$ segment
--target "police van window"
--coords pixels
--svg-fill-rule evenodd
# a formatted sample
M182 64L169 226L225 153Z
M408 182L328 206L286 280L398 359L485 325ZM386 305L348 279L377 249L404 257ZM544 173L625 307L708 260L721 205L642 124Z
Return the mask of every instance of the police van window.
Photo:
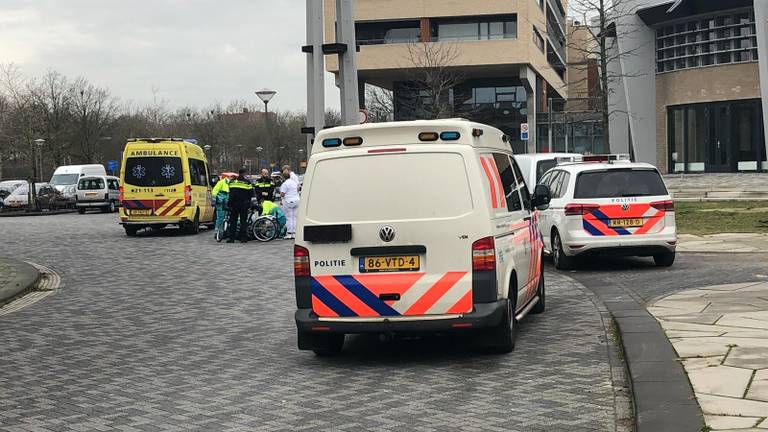
M518 185L515 174L510 159L507 155L503 154L494 153L493 156L495 162L498 170L506 199L507 209L510 211L519 211L523 209Z
M512 163L519 192L518 194L522 201L522 205L524 209L529 210L531 209L531 205L530 201L531 199L529 189L525 183L525 179L520 168L515 160L513 158Z
M650 196L663 196L669 194L658 172L651 169L613 169L609 170L589 171L583 172L577 176L574 198L581 199Z
M205 163L200 160L190 158L189 161L190 177L192 185L201 186L207 186L207 177Z
M177 157L129 157L126 161L126 166L124 177L125 183L130 185L142 187L162 187L175 185L183 182L183 172L181 159Z

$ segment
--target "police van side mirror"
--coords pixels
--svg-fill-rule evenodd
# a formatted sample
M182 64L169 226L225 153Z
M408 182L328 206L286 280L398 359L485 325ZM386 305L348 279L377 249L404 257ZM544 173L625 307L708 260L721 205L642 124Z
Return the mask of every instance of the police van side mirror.
M542 184L540 184L535 187L534 194L532 200L532 204L536 209L541 210L546 210L549 206L551 199L551 192L549 187Z

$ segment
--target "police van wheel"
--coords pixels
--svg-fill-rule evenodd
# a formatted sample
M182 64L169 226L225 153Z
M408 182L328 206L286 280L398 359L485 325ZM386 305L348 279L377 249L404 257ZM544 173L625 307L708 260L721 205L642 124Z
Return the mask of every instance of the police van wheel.
M127 236L130 237L135 237L137 234L139 228L134 226L124 225L124 228Z
M488 348L491 353L500 354L506 354L514 351L517 331L517 321L514 315L514 301L507 299L507 307L503 314L501 321L497 327L491 330L491 339Z
M546 307L545 300L545 280L544 275L543 266L542 264L540 278L538 285L536 294L539 299L530 312L532 314L539 314L544 312Z
M664 253L653 255L654 263L655 261L656 266L663 267L667 267L672 266L675 260L675 252L664 252Z
M573 268L574 264L574 258L566 255L563 248L561 239L559 234L556 230L553 235L552 242L552 251L553 261L556 268L560 270L569 270Z
M323 357L338 355L342 351L345 338L345 334L330 334L326 335L314 335L314 346L313 351L316 356Z

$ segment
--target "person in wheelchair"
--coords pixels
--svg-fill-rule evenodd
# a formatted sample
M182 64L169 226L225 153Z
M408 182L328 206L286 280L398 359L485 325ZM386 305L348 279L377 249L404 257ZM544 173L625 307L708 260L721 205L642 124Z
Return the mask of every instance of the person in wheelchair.
M263 216L273 216L277 224L277 236L284 236L285 234L287 223L287 219L285 214L281 208L272 201L266 199L261 202L262 209L261 214Z

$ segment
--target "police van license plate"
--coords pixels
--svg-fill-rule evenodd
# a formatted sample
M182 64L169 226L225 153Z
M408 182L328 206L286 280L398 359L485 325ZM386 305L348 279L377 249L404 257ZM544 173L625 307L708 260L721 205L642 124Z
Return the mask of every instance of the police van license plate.
M133 216L149 216L153 213L151 209L132 209L134 210L130 210L130 215Z
M417 255L410 255L406 256L394 256L372 257L361 257L359 268L361 273L380 272L393 272L418 271L420 267L420 257Z
M642 227L644 223L643 218L630 218L626 219L612 219L608 222L610 227L619 227L623 228L630 227Z

